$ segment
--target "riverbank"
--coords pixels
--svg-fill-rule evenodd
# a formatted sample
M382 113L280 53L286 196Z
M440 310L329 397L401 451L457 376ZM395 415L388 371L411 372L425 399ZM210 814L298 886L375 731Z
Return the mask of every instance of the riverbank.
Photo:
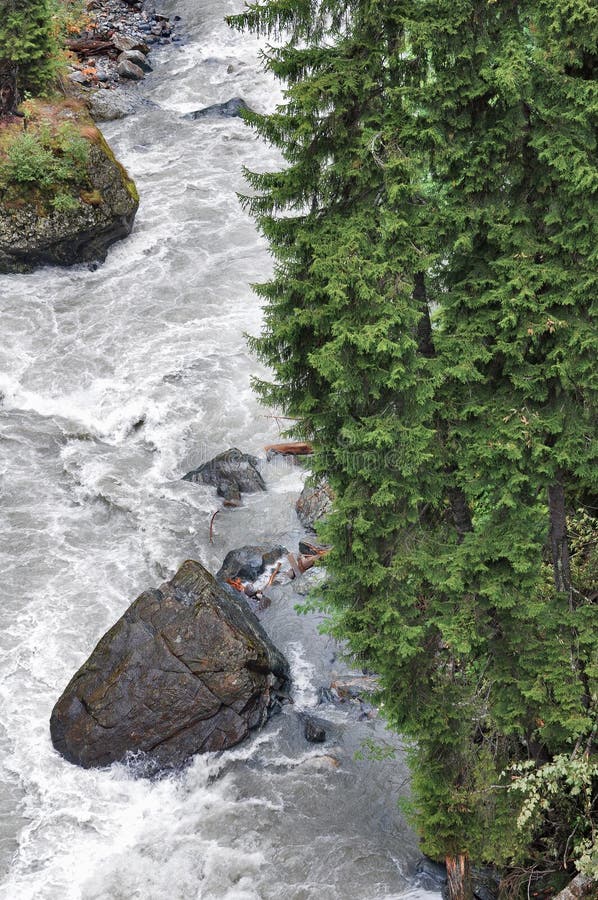
M88 17L82 23L79 31L71 35L66 44L71 56L65 89L68 93L85 100L95 121L107 121L121 117L133 111L141 101L138 85L152 69L151 56L152 51L174 44L180 46L184 40L178 32L179 16L169 17L156 12L151 3L130 3L123 0L91 0L87 5Z

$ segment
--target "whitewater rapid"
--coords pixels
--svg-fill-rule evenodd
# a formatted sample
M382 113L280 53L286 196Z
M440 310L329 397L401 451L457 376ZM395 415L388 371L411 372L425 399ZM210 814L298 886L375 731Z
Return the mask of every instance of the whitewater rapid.
M222 17L241 8L241 1L175 0L161 5L167 15L181 14L188 43L153 54L154 73L141 88L149 102L135 116L103 126L106 136L137 182L142 201L132 236L113 247L100 268L45 269L28 276L3 276L0 285L0 555L2 579L0 614L0 856L2 900L310 900L363 900L431 897L413 881L418 847L397 809L397 797L406 792L403 758L381 764L353 759L365 737L386 738L382 724L356 722L337 710L333 744L319 749L302 740L295 711L315 705L324 667L336 666L336 649L317 633L313 618L296 616L292 608L270 609L263 621L293 664L296 703L258 735L228 754L198 757L184 773L154 782L134 778L124 766L88 772L69 765L52 750L47 724L54 701L103 633L141 591L170 577L184 558L198 558L214 571L232 547L273 538L294 546L299 531L293 505L302 483L299 468L266 466L267 494L248 497L241 509L222 512L216 521L213 544L208 541L209 519L218 505L212 489L179 480L187 470L232 445L263 456L262 446L279 436L276 423L251 395L250 377L265 374L247 352L244 334L259 331L261 312L249 284L266 278L272 267L264 244L234 193L243 188L241 166L265 169L279 164L278 156L237 119L184 121L182 113L241 95L256 110L272 110L281 92L260 68L258 40L229 31Z

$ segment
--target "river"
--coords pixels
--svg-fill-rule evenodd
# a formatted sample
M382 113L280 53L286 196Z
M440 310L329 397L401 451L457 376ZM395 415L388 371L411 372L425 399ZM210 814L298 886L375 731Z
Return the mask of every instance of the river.
M209 519L217 504L213 489L180 481L185 471L232 445L256 454L278 435L277 425L251 394L250 377L263 372L247 350L243 333L259 331L261 310L249 284L267 277L271 266L266 247L235 196L243 186L241 167L269 168L280 160L239 119L184 121L182 113L240 95L257 110L270 110L281 95L258 64L258 39L229 31L222 17L241 8L241 1L175 0L162 4L165 14L181 14L188 43L153 54L154 72L142 86L149 103L137 115L103 126L106 136L137 182L142 200L132 236L114 246L100 268L49 269L1 279L0 414L0 551L3 595L0 605L0 846L1 900L283 900L433 899L416 880L417 842L397 810L397 798L406 791L402 751L392 760L373 762L354 758L364 739L389 740L382 724L333 709L332 740L320 747L305 743L297 724L297 710L315 705L324 674L342 670L334 648L317 631L316 617L297 617L291 605L270 608L263 623L292 662L296 700L261 733L227 754L200 756L183 773L156 781L137 779L123 766L84 772L56 755L49 740L48 716L62 689L105 631L143 589L161 584L186 557L198 558L214 572L229 549L250 542L280 538L293 548L299 532L293 506L302 482L299 468L270 465L264 470L269 490L216 518L213 544L208 539Z

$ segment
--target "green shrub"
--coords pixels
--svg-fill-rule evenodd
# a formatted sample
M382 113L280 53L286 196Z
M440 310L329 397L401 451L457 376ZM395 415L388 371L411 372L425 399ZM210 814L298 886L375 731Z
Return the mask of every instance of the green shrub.
M89 144L70 123L64 123L54 132L48 124L44 123L35 131L30 130L19 134L7 149L5 162L0 165L0 180L6 184L12 183L34 185L44 190L52 187L85 180L89 157Z
M42 187L47 187L52 183L55 164L54 156L37 134L24 132L12 143L8 150L6 162L2 168L3 180L20 184L36 184Z
M62 192L55 195L50 202L50 204L55 211L61 213L65 213L77 209L80 205L80 201L71 194Z

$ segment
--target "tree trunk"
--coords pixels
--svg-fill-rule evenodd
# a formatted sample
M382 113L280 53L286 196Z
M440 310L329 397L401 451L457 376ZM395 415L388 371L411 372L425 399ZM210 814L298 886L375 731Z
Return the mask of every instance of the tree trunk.
M548 487L548 497L550 520L550 538L552 557L554 582L556 590L560 593L566 593L569 597L571 603L571 585L570 562L566 518L565 498L563 485L558 482Z
M574 611L575 605L573 599L567 529L565 498L563 485L558 481L548 487L548 496L550 523L550 539L553 567L553 574L554 584L557 592L567 595L569 610ZM571 632L572 637L571 646L571 667L576 673L582 687L582 704L585 710L589 710L591 703L591 694L589 680L579 657L579 637L577 629L572 625Z
M461 488L456 487L449 490L449 496L453 518L458 536L458 543L462 542L465 534L473 530L470 511L464 492Z
M414 284L413 299L419 306L421 313L421 317L418 324L417 336L418 340L418 350L421 355L427 358L433 358L435 355L435 350L432 333L432 329L424 273L420 272L415 275Z
M471 878L470 863L468 854L460 854L456 856L447 856L445 860L447 873L447 897L451 900L473 900L473 890Z

